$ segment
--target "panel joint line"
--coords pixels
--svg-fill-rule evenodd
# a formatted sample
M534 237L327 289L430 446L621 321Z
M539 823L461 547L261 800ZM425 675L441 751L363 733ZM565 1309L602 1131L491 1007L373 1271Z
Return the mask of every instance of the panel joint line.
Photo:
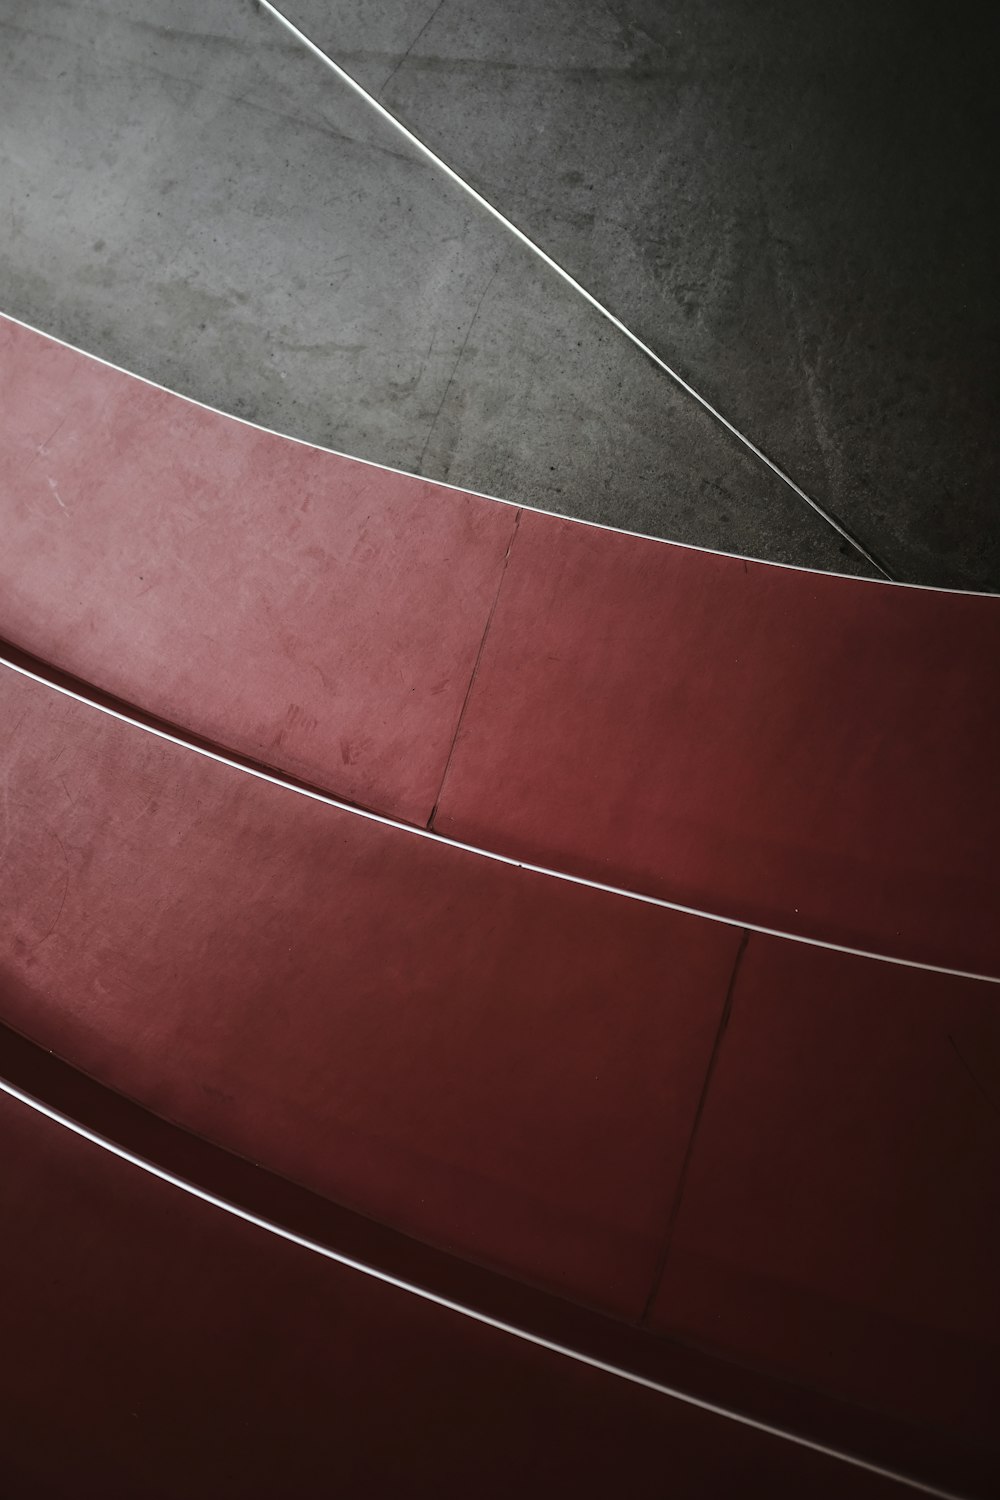
M837 533L885 579L896 581L894 574L834 513L811 496L781 467L542 247L465 179L323 49L268 0L255 0L260 8L270 14L294 39L327 67L354 93L373 109L421 155L513 236L628 340L663 373Z

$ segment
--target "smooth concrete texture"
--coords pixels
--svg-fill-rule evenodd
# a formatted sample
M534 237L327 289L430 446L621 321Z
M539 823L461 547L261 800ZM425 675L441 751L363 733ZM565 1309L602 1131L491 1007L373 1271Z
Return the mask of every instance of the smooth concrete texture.
M28 5L2 0L0 192L9 229L0 248L0 300L7 311L175 388L283 431L483 491L708 546L839 570L868 570L848 546L603 321L413 152L267 16L242 1ZM650 63L654 44L598 8L507 13L508 43L496 12L468 13L445 4L431 20L427 8L302 9L300 19L335 49L345 20L344 61L387 89L385 96L576 270L835 508L847 509L836 474L863 473L876 499L847 518L907 576L945 583L988 584L992 544L965 482L986 444L969 440L970 402L954 396L962 440L923 403L903 442L872 370L885 356L884 340L864 361L826 342L840 325L826 305L811 313L790 268L814 253L793 244L781 279L767 267L761 202L731 195L746 178L731 123L700 80L731 72L723 41L687 16L684 95ZM803 375L803 349L861 393L844 420L860 437L822 464L814 425L824 378ZM455 66L420 66L422 53L452 27ZM925 513L958 530L953 549L919 540ZM958 503L941 509L936 459L947 449ZM906 481L874 474L874 456L890 451L906 458ZM867 302L849 315L857 342L876 339ZM832 303L846 305L839 270Z
M978 0L941 10L920 0L849 0L844 4L683 0L444 1L436 7L399 0L387 8L413 25L405 54L369 26L366 9L321 0L289 0L289 14L484 193L533 236L852 529L904 580L1000 588L994 391L1000 343L994 271L1000 254L994 205L1000 158L991 121L995 95L996 15ZM622 497L622 524L633 525L631 502Z

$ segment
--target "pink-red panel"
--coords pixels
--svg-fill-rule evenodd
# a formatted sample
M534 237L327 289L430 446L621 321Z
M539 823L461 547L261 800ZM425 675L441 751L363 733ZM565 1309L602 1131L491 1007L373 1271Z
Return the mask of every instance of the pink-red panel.
M514 510L353 462L240 424L134 379L0 317L0 634L62 667L197 733L359 802L422 824L430 816L512 533Z
M993 685L1000 670L1000 603L994 598L910 590L745 562L525 513L518 532L512 509L322 452L229 420L115 371L8 321L0 320L2 547L0 636L201 735L364 804L421 823L431 815L461 721L437 816L441 832L747 921L974 972L1000 973L993 852L1000 841L1000 709ZM485 630L485 646L465 715L461 712Z
M763 1363L868 1406L994 1438L1000 1345L1000 1017L995 986L850 957L752 936L737 976L732 1009L700 1125L653 1320L654 1326Z
M524 512L434 823L445 834L762 925L949 967L1000 975L997 856L1000 845L1000 599L907 589L796 571L665 546Z
M145 1175L6 1098L0 1098L0 1262L4 1291L0 1301L0 1436L5 1494L42 1500L94 1493L108 1500L259 1500L306 1495L485 1497L622 1494L641 1500L670 1495L686 1500L738 1491L866 1500L900 1493L884 1480L668 1399L470 1321L289 1245Z
M638 1315L648 1294L738 946L736 931L530 873L338 810L177 748L7 672L0 674L8 856L0 880L3 1020L101 1081L201 1135L413 1235L626 1315Z

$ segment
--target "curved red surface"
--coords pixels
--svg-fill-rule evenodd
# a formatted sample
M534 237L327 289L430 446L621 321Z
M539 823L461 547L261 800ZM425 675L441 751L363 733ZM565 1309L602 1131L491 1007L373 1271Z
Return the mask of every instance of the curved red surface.
M8 672L0 672L0 721L17 728L5 747L8 857L0 896L2 1019L125 1095L227 1147L402 1230L636 1319L649 1293L740 941L737 931L526 872L316 803L155 739Z
M998 1029L993 985L771 939L516 868L330 807L152 737L6 671L2 674L7 846L2 1020L122 1094L230 1150L420 1239L579 1301L892 1415L993 1443L992 1397L1000 1336L995 1266L1000 1255L1000 1143L991 1107Z
M996 1432L994 1395L1000 1350L1000 1301L996 1272L1000 1247L1000 1019L994 987L754 936L740 966L731 1012L704 1106L663 1278L651 1309L652 1326L686 1337L724 1328L728 1350L856 1400L960 1431Z
M6 320L0 323L4 535L0 632L26 649L194 731L369 806L517 856L764 926L961 970L1000 976L994 851L1000 842L1000 709L994 687L1000 656L1000 602L993 598L896 588L756 564L644 540L510 508L293 443L189 404Z
M694 1497L754 1486L762 1493L867 1499L904 1493L897 1484L610 1376L377 1282L244 1223L126 1164L8 1098L0 1095L0 1214L3 1218L5 1284L17 1291L0 1299L0 1414L5 1492L17 1496L60 1497L87 1489L92 1478L108 1500L294 1495L431 1493L444 1497L537 1495L660 1497L668 1474L671 1494Z
M14 324L0 320L1 632L21 647L199 738L412 825L393 827L174 745L0 666L0 1067L14 1029L137 1110L168 1152L186 1131L277 1192L308 1190L350 1234L395 1235L403 1263L443 1254L491 1298L502 1285L660 1353L686 1346L768 1378L796 1385L875 1423L890 1454L906 1458L909 1426L998 1456L993 1400L1000 1349L1000 1033L994 984L921 964L1000 976L994 852L1000 832L1000 600L859 583L695 552L515 509L308 448L182 401ZM152 1458L170 1495L181 1481L160 1454L169 1411L212 1453L211 1493L274 1493L280 1459L354 1483L434 1473L434 1493L508 1493L533 1452L572 1454L541 1488L645 1494L663 1445L685 1495L738 1471L824 1493L882 1493L754 1437L664 1413L663 1399L536 1351L498 1352L497 1338L402 1297L246 1229L0 1100L7 1212L3 1270L23 1299L0 1314L12 1377L4 1417L30 1493L55 1493L75 1461L95 1473L111 1453L123 1495ZM756 925L917 961L895 964L706 919L456 847L455 841ZM93 1345L92 1378L49 1461L34 1434L51 1402L69 1410L78 1351ZM469 1439L441 1461L443 1405L464 1410ZM481 1452L504 1431L508 1460L481 1482ZM373 1459L384 1420L400 1429L399 1461ZM316 1425L334 1402L344 1416L337 1455ZM148 1420L122 1416L134 1362ZM237 1461L230 1452L245 1409L255 1427ZM721 1470L704 1470L704 1446L719 1443ZM71 1275L79 1293L43 1301Z
M433 806L513 527L515 513L267 435L169 395L0 318L3 632L52 660L199 733L410 821L425 822Z
M1000 975L997 861L1000 831L1000 598L909 589L795 571L649 543L524 513L439 804L437 830L708 910L838 944L994 976Z

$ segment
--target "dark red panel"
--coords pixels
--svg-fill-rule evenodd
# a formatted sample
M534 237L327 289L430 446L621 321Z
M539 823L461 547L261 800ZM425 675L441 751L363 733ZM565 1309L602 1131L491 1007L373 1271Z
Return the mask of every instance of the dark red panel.
M649 1288L738 945L736 931L523 871L334 809L169 745L5 671L0 678L7 804L7 862L0 877L3 1019L97 1078L196 1132L408 1232L631 1316L640 1312Z
M353 462L242 425L130 378L0 317L0 633L55 663L200 734L338 791L345 798L424 823L434 803L514 524L514 510Z
M1000 845L1000 599L901 588L789 570L654 543L524 513L434 824L441 832L755 923L942 965L1000 975L996 850Z
M995 1437L997 1373L1000 1355L1000 1014L995 987L752 937L739 971L732 1010L704 1111L654 1318L655 1325L788 1371L810 1383L874 1407Z
M40 1500L94 1492L110 1500L189 1500L314 1495L491 1497L555 1495L661 1497L666 1473L677 1500L733 1493L750 1486L760 1493L825 1497L898 1495L897 1486L598 1372L388 1288L252 1228L115 1159L6 1098L0 1098L0 1263L4 1292L0 1300L0 1437L5 1493Z
M423 823L433 809L496 589L505 578L437 815L441 832L747 921L956 968L1000 974L1000 926L994 919L993 851L1000 842L1000 702L1000 600L897 588L720 557L527 513L503 574L516 516L510 508L336 456L229 421L0 319L2 521L0 635L188 729L371 807Z
M919 1478L937 1488L967 1496L996 1494L999 1451L962 1442L923 1423L918 1427L809 1392L799 1385L769 1377L656 1335L637 1324L618 1321L431 1248L306 1191L155 1117L0 1025L0 1078L146 1161L175 1174L189 1184L362 1263L576 1353L658 1382L670 1389L875 1464ZM84 1154L76 1161L78 1170L94 1159ZM0 1278L5 1270L0 1244Z

